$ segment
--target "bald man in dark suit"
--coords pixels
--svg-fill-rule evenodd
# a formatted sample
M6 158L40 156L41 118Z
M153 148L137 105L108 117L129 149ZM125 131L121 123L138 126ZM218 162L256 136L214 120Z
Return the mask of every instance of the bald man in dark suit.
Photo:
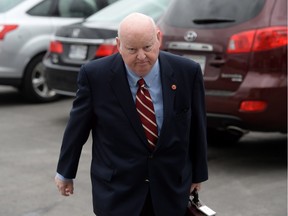
M206 119L203 80L201 69L198 63L160 50L160 32L151 18L139 13L133 13L126 17L121 23L118 30L117 45L119 52L111 56L89 62L81 68L78 79L78 90L64 135L55 181L61 194L67 196L73 193L73 179L75 179L82 148L88 138L91 130L93 139L91 171L94 213L98 216L145 216L185 216L189 195L193 189L199 190L202 182L208 180L206 132ZM154 144L147 137L147 129L136 106L138 98L138 82L142 78L144 90L148 90L153 106L157 126Z

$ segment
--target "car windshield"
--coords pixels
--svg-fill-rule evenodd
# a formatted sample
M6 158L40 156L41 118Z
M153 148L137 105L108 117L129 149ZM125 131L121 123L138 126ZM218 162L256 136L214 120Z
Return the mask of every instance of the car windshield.
M216 26L219 27L226 27L226 26L240 23L250 19L258 15L265 4L265 0L240 0L242 1L236 0L175 0L172 4L167 13L165 17L165 22L172 26L182 27L187 28L212 28Z
M23 0L0 0L0 13L5 12L12 8L21 2L25 1Z
M101 23L101 22L118 24L125 17L129 14L133 12L139 12L147 15L152 17L154 20L158 20L168 6L170 1L171 0L144 0L138 1L135 4L135 0L121 0L103 9L86 19L87 22L97 22Z

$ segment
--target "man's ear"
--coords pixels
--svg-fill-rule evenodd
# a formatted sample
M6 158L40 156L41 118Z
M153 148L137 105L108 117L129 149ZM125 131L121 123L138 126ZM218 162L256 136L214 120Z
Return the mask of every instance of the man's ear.
M118 51L121 55L121 42L119 38L120 37L116 37L116 42Z
M158 30L157 28L157 33L156 37L157 35L157 40L158 40L160 47L162 43L162 33L159 28Z

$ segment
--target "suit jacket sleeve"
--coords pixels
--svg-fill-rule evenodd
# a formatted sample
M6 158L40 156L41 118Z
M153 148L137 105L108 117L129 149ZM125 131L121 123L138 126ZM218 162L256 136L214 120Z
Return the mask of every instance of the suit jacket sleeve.
M205 181L208 179L207 151L206 124L206 114L205 97L203 79L201 69L199 64L197 64L196 77L195 75L192 92L193 97L192 102L192 108L193 112L191 120L191 131L190 133L192 138L191 141L193 143L189 145L193 148L190 148L190 154L192 157L193 171L192 169L193 177L192 182L197 183Z
M75 101L74 100L72 109L70 113L70 117L66 128L64 133L60 155L57 168L57 172L63 176L63 177L71 179L75 178L83 145L85 144L89 136L92 125L92 117L93 119L92 110L91 99L90 95L89 84L84 66L82 66L78 78L78 89Z

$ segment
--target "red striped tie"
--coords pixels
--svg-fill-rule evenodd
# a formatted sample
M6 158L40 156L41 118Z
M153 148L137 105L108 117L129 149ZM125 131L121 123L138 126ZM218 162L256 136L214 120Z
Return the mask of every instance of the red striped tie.
M149 92L145 86L145 82L143 78L142 78L138 80L138 85L139 87L136 96L136 108L139 114L142 124L143 127L148 141L150 149L152 150L155 148L158 138L158 131L157 127L155 114L153 104Z

